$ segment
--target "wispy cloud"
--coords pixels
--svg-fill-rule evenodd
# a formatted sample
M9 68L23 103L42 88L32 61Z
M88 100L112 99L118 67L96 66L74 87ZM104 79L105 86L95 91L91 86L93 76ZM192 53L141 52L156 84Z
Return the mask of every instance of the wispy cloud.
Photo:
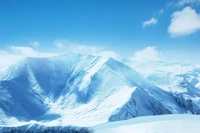
M118 60L120 59L119 55L115 52L113 51L107 50L100 46L96 46L90 45L79 44L67 41L68 40L57 40L55 41L55 45L61 52L62 53L71 53L88 54L98 56L98 55L104 57L111 57Z
M197 14L195 10L188 6L189 7L185 7L183 10L174 12L171 17L171 23L168 28L168 31L171 37L183 36L191 34L197 31L198 30L200 30L200 14Z
M4 57L25 57L48 57L57 56L69 53L88 54L96 56L109 57L111 57L117 60L119 60L121 59L119 55L115 52L110 50L106 50L105 48L99 46L83 45L75 43L72 43L68 41L64 40L56 40L55 42L55 46L58 48L54 50L55 52L53 53L38 51L38 49L35 49L31 47L23 46L9 46L7 50L1 50L0 48L0 59Z
M1 50L0 51L0 55L8 54L7 53L7 51Z
M36 48L38 47L40 43L37 41L31 39L27 37L23 37L24 39L28 41L29 46Z
M80 44L72 42L70 42L66 40L56 40L55 42L55 46L59 49L65 53L71 53L69 52L75 53L86 54L90 54L99 53L97 52L101 51L102 48L101 47L88 45Z
M30 47L18 46L10 46L11 54L22 56L29 57L49 57L56 56L59 54L54 53L42 52L36 51Z
M13 63L25 57L38 57L36 58L45 57L49 57L56 56L59 54L53 53L42 52L36 51L30 47L18 46L11 46L6 50L1 50L0 48L0 68L11 63Z
M158 15L162 15L164 13L164 9L161 9L158 13Z
M151 18L150 20L146 21L143 22L142 25L143 28L149 26L157 24L157 19L155 18Z
M55 42L55 46L60 49L65 48L67 43L69 43L61 40L56 40Z
M117 60L120 60L122 58L119 56L120 55L113 51L102 51L98 54L101 56L106 57L111 57Z
M30 45L32 45L34 47L38 47L39 46L39 42L35 41L30 41Z
M173 1L167 1L166 6L168 7L173 6L176 2L172 0Z
M28 47L18 46L11 46L10 48L13 53L26 56L36 56L37 55L37 51L36 53L32 48Z
M179 6L183 6L187 4L200 4L200 0L180 0L174 5Z

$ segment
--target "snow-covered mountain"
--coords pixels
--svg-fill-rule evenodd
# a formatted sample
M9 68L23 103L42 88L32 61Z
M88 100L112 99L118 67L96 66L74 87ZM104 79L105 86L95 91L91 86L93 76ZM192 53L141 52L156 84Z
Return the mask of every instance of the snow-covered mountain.
M187 113L198 114L200 114L200 91L199 87L200 83L200 67L198 64L194 63L174 62L161 61L147 62L143 62L142 64L138 62L134 62L126 60L124 63L136 70L152 83L154 84L163 90L168 92L172 94L171 95L179 105L180 106L184 108Z
M124 120L140 116L152 115L169 114L190 113L198 114L199 104L197 98L187 101L185 96L192 96L188 90L190 90L194 97L199 97L199 91L194 88L190 87L188 82L189 89L186 89L183 96L179 95L183 93L177 93L161 88L157 83L155 86L150 77L145 78L131 68L111 58L104 58L97 56L73 54L69 54L61 56L46 58L23 58L9 65L1 65L0 76L0 126L27 124L25 122L42 123L48 126L64 126L68 125L81 126L90 126L112 121ZM193 100L197 100L194 107ZM181 84L184 89L185 83ZM184 100L180 99L184 96ZM181 104L185 101L184 105Z

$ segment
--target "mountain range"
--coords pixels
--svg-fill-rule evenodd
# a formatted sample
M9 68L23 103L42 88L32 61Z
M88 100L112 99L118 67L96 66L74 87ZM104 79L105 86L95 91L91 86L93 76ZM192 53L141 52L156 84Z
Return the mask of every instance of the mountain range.
M15 125L21 125L29 123L45 124L47 126L75 126L88 127L109 122L125 120L141 116L145 116L169 114L200 114L200 69L194 68L180 71L176 68L177 64L152 63L161 68L149 73L144 73L146 68L151 69L153 64L145 64L145 69L136 64L128 62L120 62L110 58L106 58L98 56L75 54L72 53L54 57L42 58L26 57L9 64L4 65L0 64L0 126L3 127ZM167 67L172 67L172 71L168 71ZM178 71L174 70L175 67Z

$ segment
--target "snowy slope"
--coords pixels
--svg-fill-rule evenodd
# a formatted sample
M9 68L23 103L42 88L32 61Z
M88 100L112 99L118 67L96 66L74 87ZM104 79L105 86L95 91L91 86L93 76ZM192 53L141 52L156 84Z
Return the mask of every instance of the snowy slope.
M140 117L128 120L116 122L108 123L103 124L99 125L93 127L94 133L104 133L102 132L111 133L199 133L200 129L200 116L186 115L161 115L159 116L150 116Z

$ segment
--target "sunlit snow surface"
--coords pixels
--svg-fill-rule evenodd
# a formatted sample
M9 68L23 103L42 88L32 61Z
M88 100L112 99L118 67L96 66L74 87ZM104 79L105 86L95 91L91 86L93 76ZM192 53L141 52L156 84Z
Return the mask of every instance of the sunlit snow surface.
M128 120L115 122L109 123L104 124L93 127L94 133L199 133L200 129L200 116L186 115L162 115L160 116L150 116L140 117Z
M42 123L31 121L33 122L23 123L15 125L6 126L6 125L0 127L0 132L7 132L14 129L15 130L20 131L18 130L25 131L29 131L42 132L46 130L51 129L55 130L56 132L63 131L67 131L69 132L73 130L71 129L75 129L77 132L84 133L199 133L200 129L200 116L192 115L161 115L157 116L147 116L139 117L127 120L120 121L114 122L103 123L103 124L93 126L89 126L85 128L73 127L62 126L50 125L46 123Z

